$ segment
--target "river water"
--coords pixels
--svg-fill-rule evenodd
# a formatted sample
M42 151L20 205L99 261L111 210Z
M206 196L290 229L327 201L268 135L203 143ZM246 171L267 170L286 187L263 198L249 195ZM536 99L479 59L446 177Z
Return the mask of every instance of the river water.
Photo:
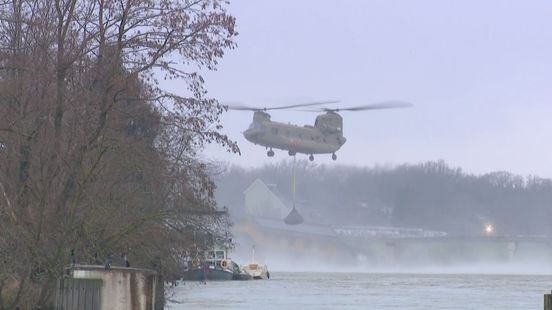
M181 283L173 290L174 297L179 303L172 303L169 308L177 310L194 309L372 309L543 309L543 295L552 289L552 275L430 274L343 273L299 273L273 272L270 280L211 282L205 284L191 283Z

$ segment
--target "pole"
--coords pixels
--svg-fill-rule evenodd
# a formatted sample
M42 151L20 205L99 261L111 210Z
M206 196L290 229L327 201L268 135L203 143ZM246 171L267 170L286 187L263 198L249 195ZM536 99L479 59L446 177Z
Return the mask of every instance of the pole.
M552 294L544 294L544 310L552 310Z

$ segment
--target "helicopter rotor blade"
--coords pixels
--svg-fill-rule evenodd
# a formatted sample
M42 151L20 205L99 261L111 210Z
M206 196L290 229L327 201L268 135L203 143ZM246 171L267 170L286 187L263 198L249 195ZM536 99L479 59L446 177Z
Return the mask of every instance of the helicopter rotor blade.
M247 111L258 111L263 109L247 106L240 102L223 102L222 105L228 108L228 110Z
M303 103L283 106L273 107L265 107L261 108L257 107L252 107L241 104L229 104L224 106L227 106L229 110L246 111L263 111L276 110L291 109L299 107L307 107L311 106L329 104L336 103L340 102L337 100L331 100L327 101L323 101Z
M296 111L313 112L332 112L351 111L356 112L354 111L377 110L384 109L403 108L412 107L413 105L407 102L399 101L387 101L371 104L358 106L345 108L318 108L300 109Z
M353 107L345 108L338 109L338 111L355 111L374 110L387 109L412 107L413 105L407 102L399 101L384 101L386 102L382 102L371 104Z
M301 107L305 107L312 106L330 104L337 103L340 101L338 100L331 100L327 101L324 101L312 102L296 104L292 105L282 106L275 107L265 108L265 110L272 110L289 109Z
M258 111L263 110L258 108L253 107L243 106L237 106L225 105L227 106L229 110L244 111Z

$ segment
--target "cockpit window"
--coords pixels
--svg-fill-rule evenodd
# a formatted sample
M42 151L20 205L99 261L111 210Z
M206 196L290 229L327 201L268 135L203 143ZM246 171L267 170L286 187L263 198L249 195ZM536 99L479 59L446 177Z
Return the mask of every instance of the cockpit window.
M265 127L261 122L257 122L255 121L251 123L248 129L251 130L259 130L259 131L264 129Z

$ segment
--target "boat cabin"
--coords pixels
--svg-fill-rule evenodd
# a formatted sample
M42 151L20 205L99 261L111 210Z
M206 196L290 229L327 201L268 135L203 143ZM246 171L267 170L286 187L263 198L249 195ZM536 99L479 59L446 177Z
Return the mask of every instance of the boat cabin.
M228 255L228 251L226 247L216 246L214 248L204 251L202 256L200 255L194 259L188 261L188 270L196 268L207 268L211 270L218 269L224 269L231 270L235 264Z
M211 250L206 252L206 261L211 261L222 260L227 259L227 254L226 250L222 249L214 249L216 250Z

